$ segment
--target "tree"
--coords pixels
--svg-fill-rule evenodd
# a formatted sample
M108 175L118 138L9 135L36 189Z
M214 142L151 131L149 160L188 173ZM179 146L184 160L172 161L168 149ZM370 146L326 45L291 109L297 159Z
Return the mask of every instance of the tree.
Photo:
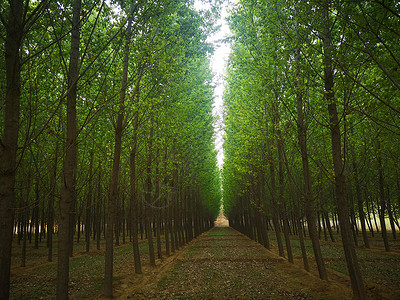
M329 118L329 125L331 133L332 153L332 157L334 170L335 186L338 214L341 230L341 235L348 269L352 284L353 296L357 299L366 299L366 292L362 280L354 245L354 241L352 237L348 215L348 206L346 196L346 181L344 171L340 126L336 104L334 89L334 79L332 55L331 26L331 21L329 9L330 1L323 1L321 9L322 19L324 23L321 33L321 37L323 42L323 55L325 98L327 103Z
M40 1L37 5L30 13L22 0L9 2L8 11L2 6L5 11L0 11L0 20L5 29L5 44L4 55L6 75L6 91L4 111L4 116L2 119L2 131L0 155L0 217L1 221L0 230L0 238L2 241L0 248L0 298L5 299L9 298L12 235L15 199L15 179L17 168L17 157L19 130L21 86L21 68L28 58L22 61L22 44L24 37L28 33L32 26L40 17L47 1ZM3 29L1 34L4 34Z
M112 289L113 263L113 243L116 203L118 190L120 166L120 162L122 142L123 129L124 109L125 97L127 86L128 68L130 51L130 45L132 33L132 26L134 14L137 9L138 4L131 4L131 6L128 17L128 23L125 35L124 57L122 74L122 78L119 102L119 109L115 126L115 134L112 174L110 186L110 193L107 216L106 250L105 267L105 296L111 298L113 294Z
M69 258L73 241L71 237L73 228L76 203L76 180L77 158L77 122L76 109L77 87L79 75L79 57L80 35L80 28L81 0L74 0L72 16L71 45L68 78L67 107L67 138L65 146L65 154L63 170L63 174L62 197L60 201L60 214L58 238L58 258L57 281L57 299L68 299L69 267Z

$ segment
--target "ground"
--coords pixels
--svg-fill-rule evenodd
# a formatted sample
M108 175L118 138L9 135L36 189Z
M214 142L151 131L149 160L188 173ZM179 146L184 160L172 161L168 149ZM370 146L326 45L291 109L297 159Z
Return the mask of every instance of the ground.
M216 227L194 241L156 273L151 275L142 283L136 286L125 283L121 285L121 290L117 289L118 299L260 299L351 299L350 289L335 282L325 282L298 267L288 263L285 259L279 257L230 227Z
M114 298L119 299L351 299L352 295L344 261L340 242L320 241L328 271L329 283L319 279L313 259L310 241L306 239L306 247L309 254L311 272L307 272L303 269L299 249L298 240L293 236L292 241L295 263L291 264L284 258L278 256L273 234L270 233L272 251L267 250L259 244L233 229L228 227L219 227L226 225L226 220L220 218L213 229L203 234L168 257L164 254L163 259L157 259L157 267L150 267L147 246L145 239L140 244L143 274L138 275L134 273L132 247L128 242L115 248L114 278ZM46 248L43 244L38 250L29 249L26 268L18 267L18 245L15 246L12 274L11 299L53 299L55 291L56 259L50 263L46 263ZM360 265L367 288L369 299L400 299L400 252L396 250L387 253L377 246L367 250L361 246L357 248ZM102 289L104 261L104 244L101 250L91 250L87 255L82 242L75 247L75 254L71 261L70 299L102 299Z

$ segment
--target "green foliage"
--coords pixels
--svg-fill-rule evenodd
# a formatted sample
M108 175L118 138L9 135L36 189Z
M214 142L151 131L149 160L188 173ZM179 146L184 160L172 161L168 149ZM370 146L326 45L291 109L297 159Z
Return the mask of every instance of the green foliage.
M269 173L266 155L266 140L270 138L275 171L279 169L275 143L277 129L282 132L288 168L285 168L285 196L291 209L294 194L300 199L303 192L301 177L301 158L297 143L296 93L300 91L304 104L302 108L307 131L308 152L314 192L318 197L316 201L317 208L334 212L333 174L329 122L324 98L323 61L321 34L323 26L319 4L294 1L281 1L265 2L246 0L237 2L230 12L229 23L234 36L231 56L228 65L227 86L224 98L226 105L226 131L224 148L225 162L222 173L224 209L228 216L241 209L240 199L246 199L253 207L257 206L252 190L258 183L261 175L266 174L263 183L267 191L263 201L269 203L268 182ZM349 180L348 192L350 197L355 190L353 162L357 165L360 173L362 197L371 192L377 200L380 196L373 178L377 179L376 138L380 137L385 170L385 186L389 192L392 204L397 190L398 174L393 167L397 165L397 156L399 128L399 63L396 57L400 49L396 39L399 33L399 7L391 3L361 1L356 3L333 1L329 12L334 21L331 29L335 77L335 89L342 139L342 150L346 157L344 171ZM355 148L355 157L350 157L350 146ZM278 118L274 117L274 109L278 111ZM288 185L295 187L291 193ZM300 55L296 61L296 51ZM398 210L398 202L393 207Z
M199 201L207 217L214 218L219 214L221 196L220 179L213 142L213 122L212 109L213 93L212 78L208 61L213 48L206 40L208 35L215 30L214 24L219 12L215 1L210 1L212 7L210 11L197 12L190 1L109 1L84 1L81 17L80 74L78 85L77 112L78 128L78 157L77 180L78 202L77 213L81 214L87 196L90 152L94 151L94 168L96 174L101 173L103 199L108 199L106 187L110 177L113 152L114 127L119 108L118 100L120 93L127 19L133 5L133 23L129 54L129 71L125 104L124 136L122 148L120 189L125 193L129 190L129 155L133 137L137 135L137 186L142 193L148 151L148 137L150 129L150 116L154 117L155 122L153 148L152 177L160 179L163 190L171 189L173 171L179 171L179 189L186 189L193 194L193 202ZM56 194L59 195L66 125L66 109L65 102L70 41L70 27L71 3L64 1L50 1L43 14L26 34L23 46L23 56L22 79L19 166L17 177L18 193L17 208L25 201L32 202L25 195L32 194L33 184L27 186L27 176L37 177L40 183L41 207L47 209L52 168L57 155L58 161ZM0 69L1 100L5 101L5 68ZM9 7L2 3L0 7L2 16L7 17ZM0 26L1 38L6 35L5 28ZM135 130L134 117L138 116L138 126ZM35 3L30 3L29 11L35 9ZM2 56L0 66L4 66L4 56ZM0 46L4 48L3 37ZM59 151L55 155L56 144ZM156 168L162 173L156 174Z

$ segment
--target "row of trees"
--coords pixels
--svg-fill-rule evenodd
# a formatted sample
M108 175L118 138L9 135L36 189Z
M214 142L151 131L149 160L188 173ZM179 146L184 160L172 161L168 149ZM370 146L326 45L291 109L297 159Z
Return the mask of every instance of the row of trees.
M362 243L369 248L368 227L373 235L374 229L381 232L386 251L390 251L389 238L396 238L400 210L399 143L400 82L399 61L400 7L396 2L374 1L268 1L245 0L238 2L231 12L230 24L233 35L233 49L228 66L227 89L225 93L226 115L226 134L224 147L223 188L224 209L232 225L270 248L267 227L274 227L280 256L285 256L285 247L289 261L293 261L289 237L291 231L299 234L305 269L309 268L304 246L302 226L306 223L313 246L314 254L320 277L328 279L319 243L317 224L331 233L333 224L338 224L355 299L365 299L365 290L355 251L355 243ZM386 221L391 225L392 237L388 236ZM362 233L362 242L358 238L359 229ZM376 217L380 219L378 227Z
M8 299L13 235L24 244L34 231L36 246L46 236L50 261L52 257L53 234L58 236L58 252L57 299L68 299L69 259L73 252L74 235L80 238L80 233L84 232L88 252L92 235L96 238L98 248L101 236L106 237L105 296L112 297L113 245L121 235L124 240L128 233L133 241L136 273L141 272L138 236L145 229L149 244L151 265L156 265L151 231L156 231L158 256L162 255L160 235L165 234L165 246L168 253L210 227L220 209L220 181L213 144L212 89L208 58L212 50L206 39L211 30L218 11L196 12L191 1L72 1L30 1L16 0L0 4L0 43L3 50L0 65L1 104L0 197L0 299Z

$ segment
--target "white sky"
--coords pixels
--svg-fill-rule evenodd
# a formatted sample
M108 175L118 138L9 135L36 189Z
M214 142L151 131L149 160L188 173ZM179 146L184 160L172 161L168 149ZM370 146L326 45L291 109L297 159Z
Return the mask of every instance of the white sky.
M223 94L225 85L226 65L231 49L230 45L221 42L221 40L231 35L228 25L225 19L227 16L227 8L229 4L227 0L225 0L222 5L221 17L216 24L221 26L220 30L213 35L208 37L208 41L214 44L214 53L211 59L211 67L214 74L214 78L213 81L215 85L214 94L213 114L215 120L214 124L215 138L215 146L217 153L218 165L221 170L224 158L223 153L223 145L224 123L223 116L224 112L223 103ZM209 5L204 3L200 0L195 0L195 9L208 9Z

